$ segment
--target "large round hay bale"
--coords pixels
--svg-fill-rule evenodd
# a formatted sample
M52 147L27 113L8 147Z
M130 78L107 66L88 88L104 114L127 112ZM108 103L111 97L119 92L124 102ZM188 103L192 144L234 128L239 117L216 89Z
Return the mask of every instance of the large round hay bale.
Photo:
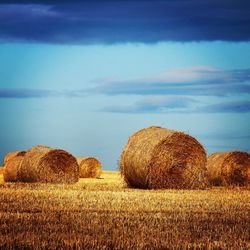
M7 182L14 182L18 181L17 177L17 173L23 161L24 157L25 156L16 155L18 156L16 156L9 160L5 163L3 175L4 177L4 181Z
M101 165L100 161L93 157L78 157L77 160L78 163L80 168L80 178L99 178L101 174Z
M7 162L8 161L16 157L17 156L24 156L26 152L27 151L12 151L14 152L9 152L4 158L4 166Z
M213 185L220 186L236 185L239 186L250 185L250 154L246 152L236 151L228 151L226 152L218 152L213 154L208 157L207 163L207 167L208 173L207 172L209 182Z
M184 133L159 127L153 126L140 130L131 136L121 155L120 162L120 167L121 173L129 186L138 188L161 189L166 188L189 189L193 189L204 188L207 183L205 178L206 166L206 153L202 145L194 138Z
M37 182L60 183L73 183L78 181L79 177L79 167L77 163L76 158L67 152L61 149L54 149L44 146L36 146L27 151L24 157L24 159L18 171L17 176L18 181L27 182Z

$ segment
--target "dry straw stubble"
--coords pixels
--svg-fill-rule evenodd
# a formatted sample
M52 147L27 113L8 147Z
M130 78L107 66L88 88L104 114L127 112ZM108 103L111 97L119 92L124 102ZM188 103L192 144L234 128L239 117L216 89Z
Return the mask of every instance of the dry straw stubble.
M218 152L213 154L208 157L207 165L208 173L208 180L212 185L221 186L235 185L240 186L250 185L250 154L246 152L238 151L228 151L226 152Z
M206 153L202 145L194 138L182 132L181 132L154 126L140 130L131 136L121 155L120 162L120 169L125 180L129 186L139 188L159 189L166 188L189 189L197 189L206 187L207 183L205 176L206 170Z
M24 182L38 182L61 183L73 183L78 181L79 177L79 167L76 160L74 156L65 151L61 149L54 149L44 146L36 146L27 151L25 155L24 159L18 171L17 176L18 180Z
M97 159L93 157L78 157L77 160L78 163L80 168L80 178L98 178L100 177L102 172L101 167L101 162Z

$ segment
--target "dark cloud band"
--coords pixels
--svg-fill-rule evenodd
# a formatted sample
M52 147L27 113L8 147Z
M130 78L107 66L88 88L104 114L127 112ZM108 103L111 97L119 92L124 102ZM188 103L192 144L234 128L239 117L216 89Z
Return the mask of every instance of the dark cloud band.
M213 41L217 40L230 41L250 41L250 1L200 1L196 0L180 1L123 1L72 1L69 3L65 1L20 1L24 4L0 4L0 41L4 42L14 41L35 42L65 44L106 44L131 42L152 43L167 41ZM5 1L5 3L14 3L18 1Z

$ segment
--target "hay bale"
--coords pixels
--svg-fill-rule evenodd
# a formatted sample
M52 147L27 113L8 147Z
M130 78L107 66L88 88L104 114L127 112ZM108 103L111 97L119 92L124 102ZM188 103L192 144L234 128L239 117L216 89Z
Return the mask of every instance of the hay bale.
M101 174L101 165L100 161L93 157L80 157L76 159L80 168L80 178L99 178Z
M4 165L10 160L18 156L24 156L26 152L27 151L12 151L14 152L9 152L4 158Z
M0 167L0 174L4 174L5 167L4 169L4 167Z
M202 145L194 138L184 133L159 127L153 126L140 130L131 136L120 157L120 170L127 184L132 187L140 188L159 189L166 188L193 189L204 188L207 183L205 178L206 166L206 153Z
M30 150L39 150L42 149L40 150L45 149L50 149L50 147L43 145L38 145L31 147Z
M18 181L27 182L36 182L59 183L73 183L78 181L79 177L79 167L76 160L74 156L65 151L61 149L54 149L44 146L36 146L27 151L24 157L22 164L18 170L17 177Z
M23 161L24 157L24 156L17 155L6 162L4 167L4 171L3 175L5 183L6 182L16 182L17 180L17 173Z
M250 154L246 152L236 151L229 151L225 152L221 152L215 153L209 156L207 162L207 170L208 170L207 174L209 182L213 185L218 186L222 186L235 185L239 186L250 185Z

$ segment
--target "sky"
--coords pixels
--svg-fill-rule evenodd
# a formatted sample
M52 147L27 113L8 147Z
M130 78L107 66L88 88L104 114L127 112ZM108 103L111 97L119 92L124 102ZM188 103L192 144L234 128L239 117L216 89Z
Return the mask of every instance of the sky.
M237 150L250 151L250 1L223 0L219 1L178 0L152 1L147 0L129 1L122 0L52 1L22 1L1 1L0 8L0 115L1 119L0 140L0 161L8 151L27 149L34 145L46 145L57 148L62 148L77 156L94 156L101 160L104 169L117 170L120 154L130 135L142 128L155 125L186 132L195 137L203 144L208 154L218 151Z

